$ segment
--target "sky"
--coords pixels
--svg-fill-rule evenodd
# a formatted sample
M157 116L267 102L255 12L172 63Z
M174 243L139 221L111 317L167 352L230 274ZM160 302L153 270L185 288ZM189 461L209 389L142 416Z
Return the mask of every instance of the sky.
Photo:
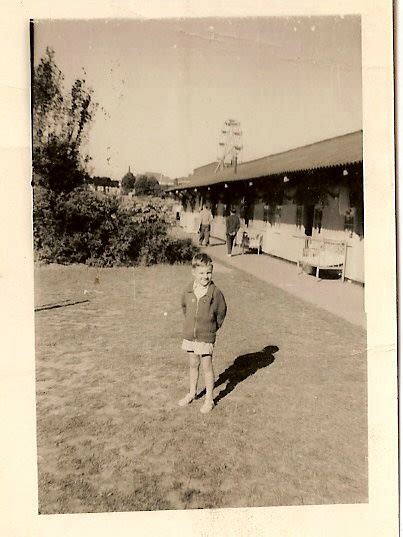
M56 62L65 76L65 87L69 88L76 78L83 76L93 89L99 108L90 130L88 143L84 149L92 158L90 173L120 180L130 167L136 173L150 171L167 175L172 178L186 176L195 168L217 159L220 134L225 120L232 118L241 123L243 148L240 161L250 160L335 136L362 129L361 24L359 16L336 16L331 17L280 17L140 20L43 20L35 22L34 39L34 64L38 63L48 46L54 49Z

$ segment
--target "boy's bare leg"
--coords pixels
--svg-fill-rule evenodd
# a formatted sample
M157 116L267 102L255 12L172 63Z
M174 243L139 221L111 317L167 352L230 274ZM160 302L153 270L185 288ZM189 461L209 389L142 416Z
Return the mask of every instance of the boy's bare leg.
M214 373L211 355L202 355L201 361L203 369L204 377L206 388L206 393L205 402L201 409L201 412L206 413L212 409L214 405L213 398L214 380Z
M199 372L200 360L200 356L193 353L189 353L190 379L189 390L189 394L194 398L196 395L197 387Z
M200 357L193 353L189 353L189 377L190 381L189 386L189 393L182 399L178 402L179 406L185 406L191 403L194 399L196 395L198 378L199 373Z

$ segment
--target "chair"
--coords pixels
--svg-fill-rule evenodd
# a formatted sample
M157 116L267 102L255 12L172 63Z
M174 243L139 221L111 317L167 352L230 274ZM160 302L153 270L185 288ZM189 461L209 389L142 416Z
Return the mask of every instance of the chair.
M306 241L300 257L297 262L297 268L301 274L300 267L305 266L316 267L315 274L316 278L319 279L320 270L334 270L341 272L342 282L345 280L345 270L347 247L347 243L343 241L339 241L328 239L318 239L308 238Z
M249 237L249 249L257 250L258 255L260 255L262 248L263 238L263 234L259 233L257 233Z

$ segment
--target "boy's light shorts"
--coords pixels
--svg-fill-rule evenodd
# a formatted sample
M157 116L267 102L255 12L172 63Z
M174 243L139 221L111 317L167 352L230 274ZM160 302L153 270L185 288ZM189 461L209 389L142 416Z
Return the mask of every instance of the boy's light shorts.
M198 355L213 355L214 344L204 342L192 341L184 339L182 345L182 349L188 352L192 352Z

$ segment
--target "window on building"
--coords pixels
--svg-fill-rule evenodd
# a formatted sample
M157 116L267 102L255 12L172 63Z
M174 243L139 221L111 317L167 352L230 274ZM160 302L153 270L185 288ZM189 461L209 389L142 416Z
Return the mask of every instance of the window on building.
M270 225L275 227L279 227L281 220L281 206L280 206L265 204L263 208L263 221L270 224Z
M280 227L281 219L282 206L276 206L274 213L274 226L276 227Z
M253 217L254 215L254 220L257 220L263 222L264 212L264 205L260 200L256 200L256 202L254 205L254 212Z
M317 230L319 234L321 232L322 222L323 210L320 208L315 208L314 212L313 227L316 231Z
M351 210L345 215L344 224L344 229L349 236L350 237L354 236L353 235L355 223L354 218L354 212L355 211Z
M248 226L251 221L253 221L254 217L254 203L253 201L245 200L245 201L242 208L244 221L246 226Z
M303 205L298 205L296 211L296 226L299 230L302 228L303 224Z
M361 205L355 208L354 228L354 232L360 237L363 238L364 236L364 210L363 205Z
M216 201L211 201L211 212L214 218L215 217L217 216L217 205Z
M271 225L275 224L274 223L274 219L275 211L276 207L272 205L266 204L264 206L264 211L263 220Z
M263 222L267 223L269 220L269 206L268 204L264 204L263 209Z

